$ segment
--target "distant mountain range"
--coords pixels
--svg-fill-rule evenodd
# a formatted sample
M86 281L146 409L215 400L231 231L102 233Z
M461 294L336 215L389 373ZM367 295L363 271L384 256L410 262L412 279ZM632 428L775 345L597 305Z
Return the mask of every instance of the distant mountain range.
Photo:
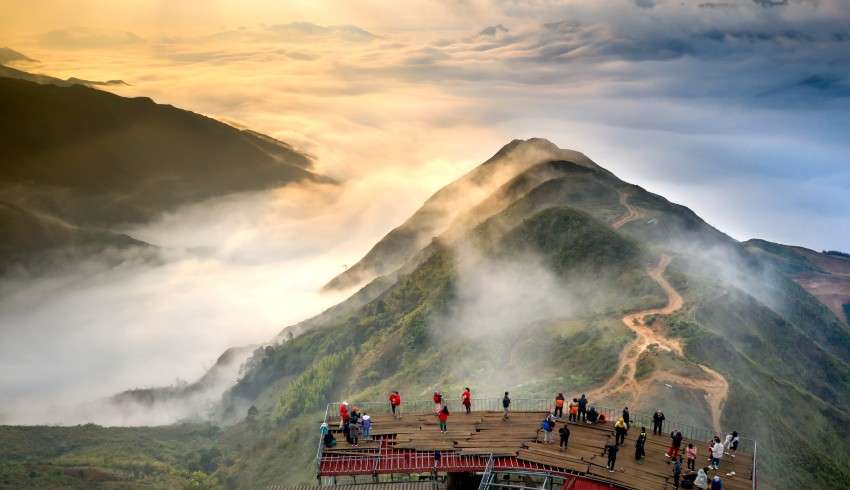
M238 129L208 117L143 98L126 98L85 86L96 84L118 84L122 81L94 82L72 78L66 81L0 66L0 232L7 238L0 249L0 271L16 267L50 268L62 261L45 259L44 251L67 259L67 252L78 253L144 245L113 230L122 225L143 223L180 206L232 193L272 188L299 181L330 181L311 171L312 160L285 143L252 131Z

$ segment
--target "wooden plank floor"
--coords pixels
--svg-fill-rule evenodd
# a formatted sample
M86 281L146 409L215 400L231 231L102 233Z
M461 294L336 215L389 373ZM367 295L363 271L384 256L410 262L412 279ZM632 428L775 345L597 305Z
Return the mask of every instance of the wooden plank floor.
M551 444L542 444L542 433L536 432L545 414L541 412L513 412L508 420L503 420L501 412L474 412L470 414L457 413L450 415L447 433L440 433L436 416L432 413L405 414L400 420L389 414L373 415L372 436L390 436L394 448L422 451L455 451L460 454L489 454L547 465L604 479L623 486L640 490L672 489L672 466L664 455L670 441L669 436L648 435L645 458L639 461L634 459L634 445L640 427L631 427L618 454L615 473L610 473L605 467L608 457L602 455L604 446L614 439L612 424L596 425L568 423L571 433L568 449L560 451L557 431L566 423L565 419L558 421ZM723 480L725 490L747 490L752 488L752 455L739 453L735 458L724 456L718 473ZM360 453L377 450L378 443L363 441L356 450L348 447L341 435L337 439L342 439L332 453ZM682 448L693 442L698 449L697 468L707 465L708 442L684 440ZM715 472L710 470L709 477L713 477ZM688 471L683 465L683 475Z

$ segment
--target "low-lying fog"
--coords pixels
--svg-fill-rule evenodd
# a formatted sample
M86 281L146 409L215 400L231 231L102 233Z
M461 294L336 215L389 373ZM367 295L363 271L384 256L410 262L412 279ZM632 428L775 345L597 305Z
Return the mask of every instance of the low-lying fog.
M269 342L283 327L306 318L343 299L343 294L321 294L318 289L346 265L353 264L394 223L400 223L421 201L413 190L406 201L393 194L378 195L364 182L344 186L324 185L292 186L271 191L232 196L187 207L146 226L129 230L130 235L162 247L160 261L152 262L130 257L121 266L110 268L95 261L78 264L63 275L0 284L0 423L123 423L116 414L80 409L75 406L131 388L171 385L179 380L194 381L229 347ZM162 422L161 418L141 418L133 423Z

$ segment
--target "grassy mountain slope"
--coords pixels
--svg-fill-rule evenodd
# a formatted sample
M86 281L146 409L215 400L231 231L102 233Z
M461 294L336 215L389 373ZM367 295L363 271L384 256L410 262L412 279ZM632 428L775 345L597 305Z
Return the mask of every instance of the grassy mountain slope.
M715 371L729 383L728 397L721 414L722 427L758 439L763 483L775 488L843 488L850 485L847 405L850 399L850 328L770 259L711 227L690 210L621 180L594 165L558 158L540 162L536 152L532 163L520 162L483 196L462 203L427 227L427 233L398 248L387 240L373 257L393 257L384 272L344 303L294 327L284 342L256 349L238 383L227 393L216 416L229 425L215 440L223 461L211 475L222 486L253 489L270 483L311 481L317 422L328 400L382 401L390 389L400 389L406 400L426 399L435 388L450 394L470 385L477 396L492 396L508 388L518 397L587 392L603 384L615 373L621 351L636 337L622 321L625 314L667 304L668 296L646 272L664 255L674 258L664 277L683 298L682 309L649 320L651 330L681 343L683 356L649 347L636 366L643 391L628 405L644 412L662 406L671 420L706 427L711 425L709 402L701 391L680 382L702 377L700 363ZM603 405L624 403L615 393L593 401ZM505 155L524 147L518 141L499 154ZM487 162L470 174L480 175Z

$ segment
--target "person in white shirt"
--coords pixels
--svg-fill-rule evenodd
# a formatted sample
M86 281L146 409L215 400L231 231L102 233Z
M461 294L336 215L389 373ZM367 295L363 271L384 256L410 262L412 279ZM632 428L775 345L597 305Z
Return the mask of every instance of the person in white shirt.
M712 447L711 456L711 468L715 470L719 469L720 459L724 453L724 446L721 442L719 437L715 437L714 444Z

